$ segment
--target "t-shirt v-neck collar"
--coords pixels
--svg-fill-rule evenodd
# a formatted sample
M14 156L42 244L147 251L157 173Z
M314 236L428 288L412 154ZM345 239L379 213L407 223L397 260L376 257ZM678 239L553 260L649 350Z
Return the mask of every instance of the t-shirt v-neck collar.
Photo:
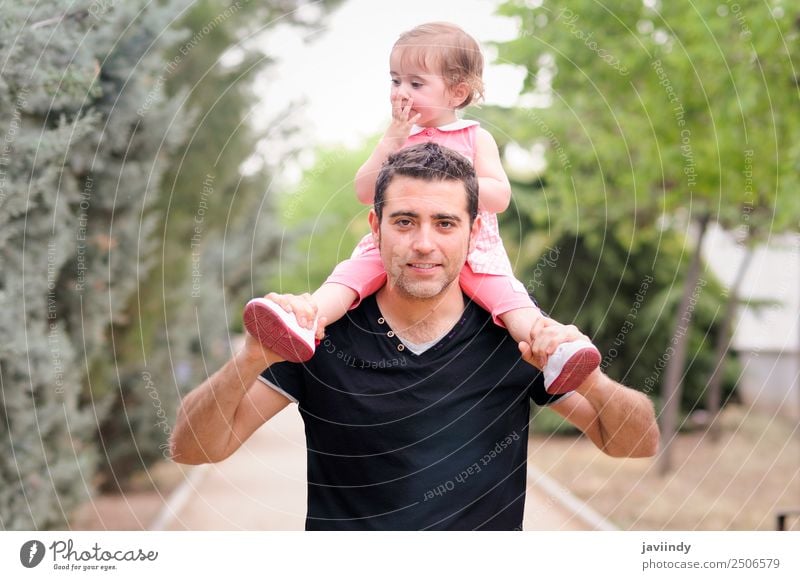
M389 325L382 313L378 304L376 295L372 295L365 300L363 304L372 311L370 317L377 322L381 335L389 340L397 351L406 353L415 357L422 357L438 350L462 328L466 320L472 304L469 300L465 299L465 307L459 319L453 325L453 326L431 341L423 343L415 343L401 339ZM427 347L417 354L411 347L421 347Z

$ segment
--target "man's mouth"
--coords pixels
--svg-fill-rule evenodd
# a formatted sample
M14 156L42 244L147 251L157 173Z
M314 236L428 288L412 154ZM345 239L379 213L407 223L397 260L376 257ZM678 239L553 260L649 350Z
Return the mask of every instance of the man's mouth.
M427 270L435 268L438 264L424 263L410 263L409 265L414 268L419 269Z

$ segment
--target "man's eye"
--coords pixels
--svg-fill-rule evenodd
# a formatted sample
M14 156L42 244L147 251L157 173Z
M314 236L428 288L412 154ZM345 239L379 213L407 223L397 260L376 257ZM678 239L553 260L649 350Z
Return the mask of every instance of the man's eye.
M395 224L402 227L406 227L411 225L411 220L406 219L396 220Z
M452 222L447 221L443 222L440 222L439 224L441 228L446 229L450 229L456 225Z

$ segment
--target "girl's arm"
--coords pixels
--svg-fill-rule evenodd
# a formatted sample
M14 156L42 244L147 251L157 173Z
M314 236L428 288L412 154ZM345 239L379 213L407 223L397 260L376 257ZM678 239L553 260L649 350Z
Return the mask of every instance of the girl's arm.
M413 102L410 98L403 103L399 98L392 98L392 121L388 129L371 155L358 171L355 177L354 185L357 197L360 202L369 206L374 202L375 186L378 174L383 163L391 154L399 150L408 138L412 127L419 118L419 113L409 119L410 112Z
M475 169L479 184L479 198L480 208L491 213L501 213L507 209L511 198L511 187L502 165L497 145L490 133L482 128L478 128L476 136Z
M388 130L373 152L364 164L360 167L355 176L354 185L357 198L362 204L369 205L373 204L375 192L375 186L380 169L385 160L393 153L399 150L406 139L399 141L400 144L396 146L398 139L390 136Z

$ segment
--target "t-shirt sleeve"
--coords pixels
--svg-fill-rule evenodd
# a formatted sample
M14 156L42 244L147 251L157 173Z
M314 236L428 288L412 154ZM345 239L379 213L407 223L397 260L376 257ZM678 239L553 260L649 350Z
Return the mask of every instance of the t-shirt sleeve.
M301 364L286 362L282 362L270 366L261 373L259 379L269 387L279 392L296 403L300 403L303 399L304 387L303 367Z
M568 396L572 393L560 394L550 394L546 392L544 384L544 378L542 373L535 369L531 369L534 376L532 378L529 388L530 397L535 404L539 406L547 406L556 402L566 396ZM522 364L527 365L527 363L523 363Z
M541 392L531 389L531 398L536 405L541 406L549 406L560 400L573 394L573 392L569 392L561 394L549 394L543 389L543 382Z

